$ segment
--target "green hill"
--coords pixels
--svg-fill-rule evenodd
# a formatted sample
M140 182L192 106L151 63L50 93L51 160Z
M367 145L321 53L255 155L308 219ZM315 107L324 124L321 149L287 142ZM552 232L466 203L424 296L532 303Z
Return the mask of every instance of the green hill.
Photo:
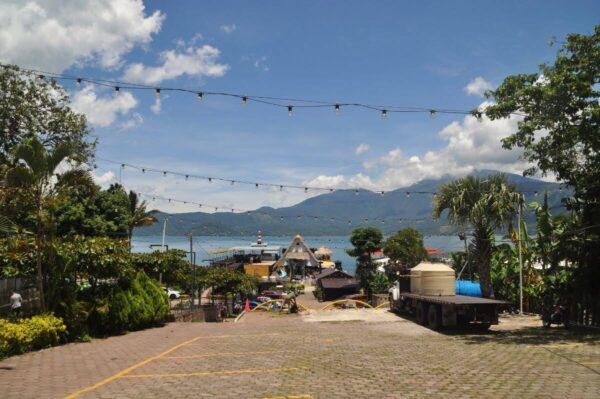
M169 216L168 235L183 235L191 233L195 235L224 235L228 236L253 235L260 229L265 235L290 235L299 233L305 235L348 235L353 228L360 226L376 226L388 233L409 226L415 227L425 234L445 234L455 230L443 218L439 221L431 220L433 195L418 193L436 191L439 185L452 179L449 176L441 179L430 179L419 182L411 186L388 192L383 195L366 190L342 190L316 196L289 207L277 208L264 207L248 213L209 213L199 212L170 214L158 213L159 223L136 230L136 235L160 235L162 230L162 221L165 216ZM568 190L560 190L560 185L511 174L506 174L509 181L515 183L520 191L526 191L526 202L541 201L546 190L549 195L549 202L555 214L565 211L561 204L561 199L569 195ZM534 222L534 216L530 210L523 215L529 224ZM475 175L484 176L497 172L491 171L477 171Z

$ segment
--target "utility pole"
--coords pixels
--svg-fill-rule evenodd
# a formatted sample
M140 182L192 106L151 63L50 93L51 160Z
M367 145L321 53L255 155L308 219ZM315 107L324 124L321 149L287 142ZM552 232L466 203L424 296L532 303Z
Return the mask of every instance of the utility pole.
M518 223L518 245L519 267L519 287L520 309L520 314L523 315L523 270L522 255L521 232L521 202L519 202L518 207L517 219Z
M191 233L189 234L190 252L189 254L190 258L190 265L193 269L192 295L191 308L192 309L193 309L195 305L196 291L196 268L194 263L193 254L193 237Z
M166 215L163 221L162 239L161 248L161 252L165 253L165 241L166 231L168 218ZM162 284L162 272L160 272L159 275L159 283Z

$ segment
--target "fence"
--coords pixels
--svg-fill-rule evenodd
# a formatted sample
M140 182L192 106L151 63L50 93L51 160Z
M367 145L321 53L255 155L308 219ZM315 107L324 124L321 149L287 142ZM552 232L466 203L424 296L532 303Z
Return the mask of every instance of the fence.
M12 291L16 291L22 296L23 300L22 309L25 314L32 313L39 308L39 299L36 288L30 280L19 278L12 278L8 279L0 279L0 315L8 314L10 310L10 298Z

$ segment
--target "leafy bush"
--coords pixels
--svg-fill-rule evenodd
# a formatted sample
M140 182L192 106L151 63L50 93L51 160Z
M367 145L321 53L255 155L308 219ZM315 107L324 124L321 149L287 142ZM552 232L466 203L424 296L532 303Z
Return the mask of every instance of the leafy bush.
M9 322L0 318L0 358L23 353L56 345L60 342L61 338L66 332L66 327L61 319L49 314L36 316L26 319L20 319L16 322Z
M94 326L97 333L116 332L131 330L135 330L148 327L159 324L167 320L170 311L168 299L158 283L149 278L145 273L140 271L132 281L124 283L125 287L116 287L110 295L108 299L108 311L99 320L101 324Z

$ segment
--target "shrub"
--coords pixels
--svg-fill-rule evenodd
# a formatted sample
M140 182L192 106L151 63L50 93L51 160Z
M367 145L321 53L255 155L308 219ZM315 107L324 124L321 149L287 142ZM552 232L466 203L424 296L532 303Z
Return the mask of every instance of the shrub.
M26 319L20 319L13 323L0 318L0 358L57 345L66 332L66 327L61 319L49 314L45 314Z
M140 271L133 280L129 282L128 287L122 288L117 286L108 298L108 311L104 319L105 326L99 326L101 332L117 332L129 330L135 330L148 327L162 323L168 318L170 312L168 299L158 283L148 277L145 273Z

